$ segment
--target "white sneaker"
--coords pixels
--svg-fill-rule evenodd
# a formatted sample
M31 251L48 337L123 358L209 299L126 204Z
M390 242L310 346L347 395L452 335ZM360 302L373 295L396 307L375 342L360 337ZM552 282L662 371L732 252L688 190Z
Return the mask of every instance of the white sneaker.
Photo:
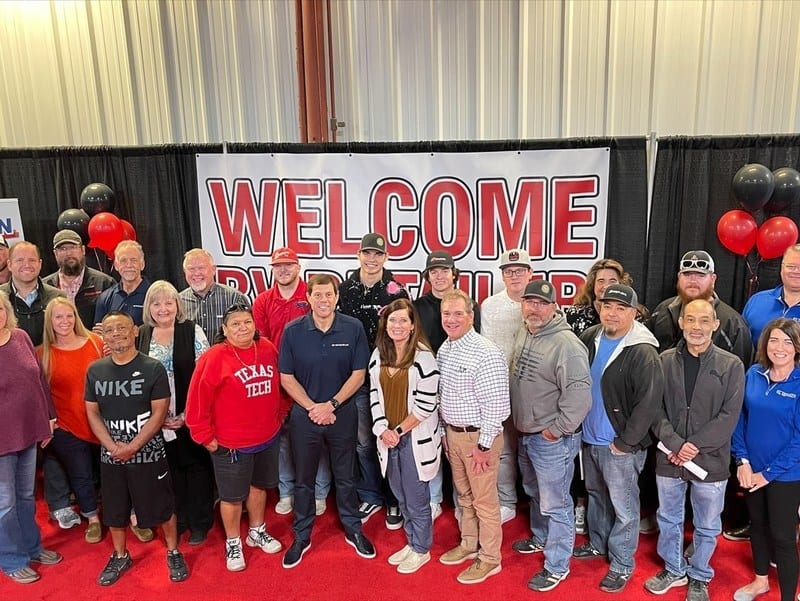
M69 529L80 524L81 520L80 516L69 506L50 512L50 517L58 522L60 529Z
M575 508L575 534L586 534L587 530L586 525L586 505L577 504Z
M289 496L290 497L281 497L275 507L275 510L277 514L285 515L291 513L293 510L293 497Z
M442 510L441 503L430 503L431 508L432 522L435 522L436 519L442 515Z
M265 529L256 529L250 528L246 542L249 547L256 547L261 548L262 551L269 554L278 553L282 548L282 544L276 539L269 535Z
M397 566L401 564L412 551L411 547L409 545L405 545L403 548L389 556L387 560L389 564Z
M402 574L410 574L415 572L422 566L430 561L431 557L429 552L423 553L418 553L412 550L411 550L403 562L398 565L397 571Z
M501 524L504 524L509 521L515 518L516 514L515 509L504 506L500 507Z
M229 571L241 571L245 569L246 565L242 550L241 539L237 537L236 539L226 539L226 566Z
M321 516L326 512L327 506L326 499L315 499L315 512L316 516Z

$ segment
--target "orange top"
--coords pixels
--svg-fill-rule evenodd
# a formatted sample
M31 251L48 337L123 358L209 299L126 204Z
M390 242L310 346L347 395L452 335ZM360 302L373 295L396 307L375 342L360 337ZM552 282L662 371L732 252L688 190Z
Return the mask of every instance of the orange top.
M57 425L80 439L95 443L99 442L91 430L86 412L84 395L87 369L91 363L102 357L103 342L101 338L93 333L89 333L90 338L80 349L68 350L51 347L51 367L50 386L57 417ZM41 346L36 350L41 359Z

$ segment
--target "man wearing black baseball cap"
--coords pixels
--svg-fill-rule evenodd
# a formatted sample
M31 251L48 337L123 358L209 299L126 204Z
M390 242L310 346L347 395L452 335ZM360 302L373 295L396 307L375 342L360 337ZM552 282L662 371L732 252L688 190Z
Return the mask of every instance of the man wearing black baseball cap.
M530 498L530 523L532 537L513 543L512 548L519 553L544 552L544 567L527 583L530 589L541 592L550 591L568 576L575 531L572 501L569 490L581 441L581 425L592 404L588 357L586 348L574 334L556 303L555 289L549 281L537 280L527 284L522 295L522 316L524 323L518 330L510 363L510 392L513 421L519 436L519 464L524 489Z
M584 461L586 486L589 497L588 509L589 541L573 550L573 556L579 560L608 556L611 566L599 586L604 592L620 592L626 585L634 571L634 555L638 544L639 498L638 477L643 468L647 449L653 442L649 429L661 405L664 386L656 339L646 327L635 321L639 297L631 287L619 283L607 287L600 301L600 323L584 331L580 338L588 349L592 382L592 406L583 424Z
M374 347L377 332L380 309L398 298L410 298L404 287L394 279L391 272L383 267L388 257L386 238L379 233L371 232L362 237L358 257L360 266L339 287L339 298L338 311L360 320L365 330L371 353ZM380 474L375 436L372 431L372 418L370 406L369 379L367 374L367 380L355 395L354 400L359 412L357 452L361 475L357 488L360 501L359 512L363 523L379 510L383 504L387 503L386 524L388 529L400 529L403 525L403 519L396 500Z

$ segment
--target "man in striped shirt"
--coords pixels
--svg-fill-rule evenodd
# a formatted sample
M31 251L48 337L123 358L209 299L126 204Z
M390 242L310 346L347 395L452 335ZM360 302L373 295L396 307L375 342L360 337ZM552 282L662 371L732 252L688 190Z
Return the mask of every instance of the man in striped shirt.
M186 280L189 287L180 292L180 296L184 302L187 318L200 325L208 339L212 343L215 336L219 331L225 311L231 306L235 304L250 306L250 302L246 296L231 287L215 283L216 266L210 253L203 249L195 248L188 251L184 256L183 267Z
M439 562L453 566L473 559L470 566L458 575L457 580L464 584L476 584L501 571L501 551L502 535L497 480L500 455L503 447L503 421L510 415L508 367L502 351L495 344L474 331L472 300L462 291L455 289L443 295L441 306L442 325L448 337L440 348L437 356L440 372L440 416L446 427L445 447L452 467L454 485L462 511L460 544L443 555Z

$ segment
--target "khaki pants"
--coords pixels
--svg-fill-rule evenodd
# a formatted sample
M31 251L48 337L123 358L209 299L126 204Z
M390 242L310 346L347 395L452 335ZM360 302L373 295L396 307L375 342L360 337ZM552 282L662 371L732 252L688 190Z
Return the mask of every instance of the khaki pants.
M477 550L479 559L484 562L494 564L501 564L501 554L502 534L499 499L497 489L497 479L500 456L503 448L503 437L502 433L496 437L491 447L489 469L481 474L472 474L470 457L478 442L480 432L457 432L448 428L446 433L448 446L448 455L451 465L454 485L462 511L461 528L461 545L471 551Z

